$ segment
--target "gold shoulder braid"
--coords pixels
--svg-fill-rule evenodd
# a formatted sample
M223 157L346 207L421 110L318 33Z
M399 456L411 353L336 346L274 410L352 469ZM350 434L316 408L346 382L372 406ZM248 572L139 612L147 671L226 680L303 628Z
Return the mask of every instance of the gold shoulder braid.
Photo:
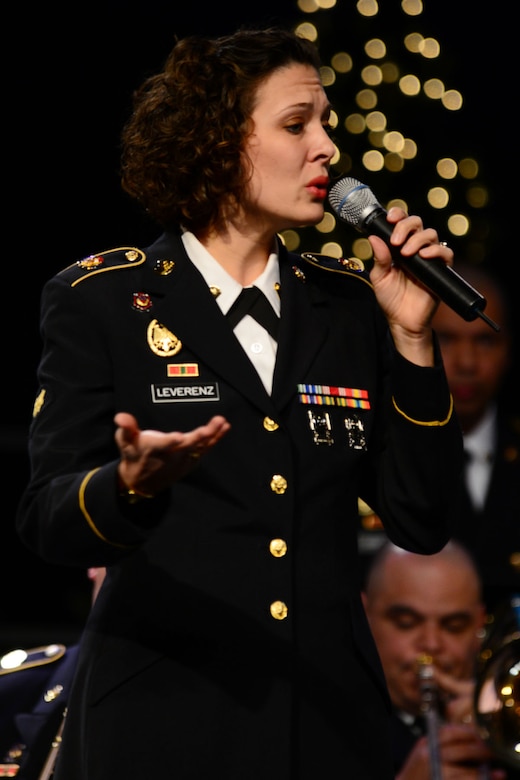
M142 265L146 259L145 253L141 250L135 247L120 247L104 251L104 252L89 256L78 261L62 270L57 274L68 280L71 286L73 287L85 280L110 271L127 270Z

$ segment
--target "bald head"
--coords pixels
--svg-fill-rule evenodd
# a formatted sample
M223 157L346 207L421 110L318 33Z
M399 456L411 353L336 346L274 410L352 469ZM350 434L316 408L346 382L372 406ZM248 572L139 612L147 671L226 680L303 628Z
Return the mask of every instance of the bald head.
M460 544L452 540L438 553L431 555L422 555L407 551L388 542L377 553L368 572L365 588L368 599L376 598L383 591L388 593L395 585L399 591L408 588L411 594L414 589L414 582L421 583L418 593L424 589L427 581L431 583L435 580L439 589L444 590L442 586L444 581L447 590L452 589L454 582L460 582L461 590L475 601L481 601L481 583L477 568L469 552Z

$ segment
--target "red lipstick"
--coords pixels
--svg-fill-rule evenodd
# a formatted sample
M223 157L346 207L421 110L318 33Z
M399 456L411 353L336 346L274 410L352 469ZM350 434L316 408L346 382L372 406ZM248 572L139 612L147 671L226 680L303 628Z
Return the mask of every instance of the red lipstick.
M329 182L329 178L326 176L319 176L310 181L305 187L312 193L314 197L321 199L326 199Z

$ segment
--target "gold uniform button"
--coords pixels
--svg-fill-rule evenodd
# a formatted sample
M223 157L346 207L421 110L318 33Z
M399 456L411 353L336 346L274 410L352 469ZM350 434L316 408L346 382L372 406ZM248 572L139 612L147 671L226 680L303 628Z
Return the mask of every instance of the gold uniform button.
M287 543L282 539L276 538L271 540L269 547L270 552L275 558L282 557L286 554L287 550Z
M287 490L288 484L286 479L281 475L275 474L272 478L270 484L271 490L278 494L283 494Z
M287 605L281 601L274 601L270 606L270 612L273 618L277 620L283 620L287 617L288 611Z
M276 431L279 427L278 423L277 423L271 418L267 416L263 418L263 426L265 430L272 432L272 431Z

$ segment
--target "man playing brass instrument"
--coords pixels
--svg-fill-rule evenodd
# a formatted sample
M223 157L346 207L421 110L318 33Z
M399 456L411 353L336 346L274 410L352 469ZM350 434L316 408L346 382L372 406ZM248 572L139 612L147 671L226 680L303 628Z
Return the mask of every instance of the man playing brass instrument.
M383 665L393 706L394 761L396 780L431 780L436 777L448 780L501 780L520 777L520 772L498 761L489 744L482 739L474 710L474 703L478 654L485 631L486 617L479 574L469 553L459 543L449 542L441 552L430 556L413 554L387 543L377 552L368 572L363 596L365 608ZM426 704L420 671L425 658L431 663L431 681L436 691L437 718L424 723ZM435 733L428 733L428 723L438 723ZM437 773L432 753L433 741L438 765Z

